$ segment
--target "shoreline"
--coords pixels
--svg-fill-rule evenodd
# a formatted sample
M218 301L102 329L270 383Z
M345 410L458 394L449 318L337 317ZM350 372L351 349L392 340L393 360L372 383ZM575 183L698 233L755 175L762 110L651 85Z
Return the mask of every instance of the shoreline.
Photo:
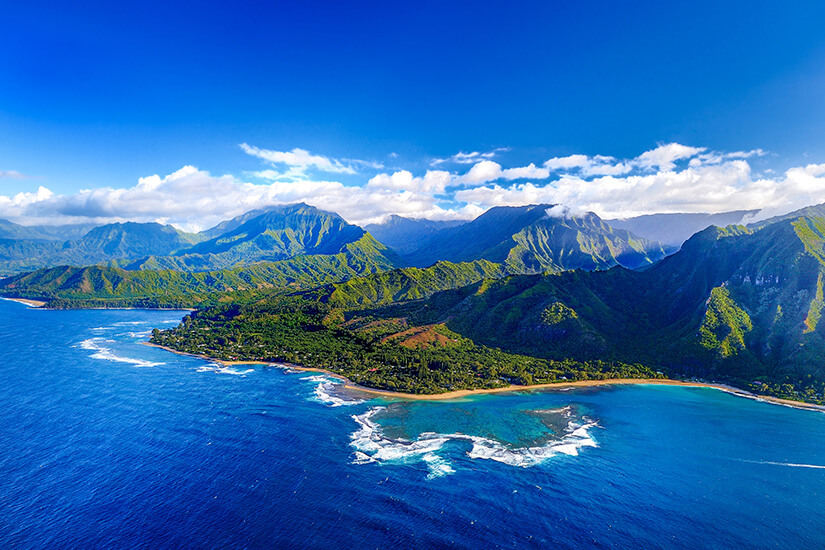
M0 299L11 301L27 305L34 308L38 308L47 309L51 311L67 311L90 310L96 310L100 311L107 310L129 310L152 311L196 311L196 308L180 307L182 308L160 308L138 307L95 307L73 308L47 308L48 302L44 301L22 298L13 298L0 295Z
M562 390L573 388L580 388L621 385L658 385L707 388L714 389L736 396L772 404L807 410L825 412L825 406L758 394L725 384L660 378L635 379L631 378L618 378L615 379L588 380L527 385L511 385L499 388L468 390L459 390L438 394L413 394L368 388L353 383L349 380L346 388L382 397L409 400L428 400L432 401L458 399L469 396L523 391Z
M27 305L31 307L37 308L41 308L45 306L47 302L35 300L22 298L16 298L2 297L2 299L19 303Z
M436 394L415 394L370 388L355 383L343 376L323 368L301 366L289 363L279 363L260 361L221 360L206 355L183 352L149 342L144 342L145 345L162 349L180 355L194 357L214 362L224 366L251 365L261 365L308 372L319 372L342 381L346 389L389 399L417 401L440 401L458 399L479 395L525 391L563 390L573 388L580 388L621 385L658 385L707 388L714 389L736 396L771 404L812 411L825 412L825 405L796 401L770 396L761 395L725 384L694 381L687 381L665 378L628 379L622 378L522 385L511 385L498 388L466 390L458 390Z

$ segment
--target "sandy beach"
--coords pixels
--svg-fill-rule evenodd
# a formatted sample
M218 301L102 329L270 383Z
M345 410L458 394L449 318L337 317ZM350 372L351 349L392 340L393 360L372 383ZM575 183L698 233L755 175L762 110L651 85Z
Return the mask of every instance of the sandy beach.
M526 385L512 385L499 388L471 390L460 390L439 394L413 394L380 390L363 387L348 381L347 388L390 399L421 400L445 400L456 399L476 395L523 391L533 391L562 390L573 388L640 384L711 388L741 397L762 401L769 403L791 407L825 412L825 406L768 396L759 395L745 390L722 384L688 381L682 380L666 379L615 379L593 380Z
M20 298L13 298L3 297L3 299L20 303L28 305L32 307L42 307L46 305L46 302L42 301L28 299Z
M592 380L525 385L511 385L498 388L469 390L459 390L437 394L414 394L369 388L354 383L346 377L322 368L304 367L292 364L257 361L226 361L198 354L186 353L145 341L145 345L163 349L177 354L200 358L218 363L225 366L248 365L262 365L309 372L319 372L342 381L347 389L387 399L433 401L452 400L478 395L525 391L547 391L589 387L644 384L711 388L741 397L789 407L825 412L825 406L757 394L727 385L694 381L684 381L664 378L646 379L614 379Z

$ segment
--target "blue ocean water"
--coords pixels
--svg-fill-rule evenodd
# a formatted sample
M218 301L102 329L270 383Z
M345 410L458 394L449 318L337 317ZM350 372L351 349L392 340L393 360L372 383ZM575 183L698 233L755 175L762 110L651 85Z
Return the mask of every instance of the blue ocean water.
M825 548L825 414L767 404L701 388L643 386L489 395L448 402L394 402L347 394L328 376L261 366L225 367L143 345L151 328L177 324L183 312L132 311L44 311L0 300L0 548L378 548L411 547L500 548Z

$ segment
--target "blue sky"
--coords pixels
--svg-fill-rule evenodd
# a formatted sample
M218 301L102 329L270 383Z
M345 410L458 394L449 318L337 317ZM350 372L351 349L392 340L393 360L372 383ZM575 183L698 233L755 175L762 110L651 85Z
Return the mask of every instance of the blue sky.
M247 202L238 194L239 207L320 195L319 184L332 182L364 191L372 179L410 172L410 184L400 175L387 190L426 194L426 200L406 204L372 197L372 210L342 206L347 218L362 222L391 213L434 217L467 216L504 201L560 198L613 215L666 210L735 209L743 202L736 193L720 193L716 201L642 201L611 209L591 196L603 187L615 194L621 183L594 181L605 174L585 174L573 160L544 176L472 182L465 174L479 161L497 162L503 171L578 155L614 158L601 164L625 164L658 147L677 143L721 158L712 174L684 173L693 157L680 157L670 171L679 175L670 184L706 177L710 185L743 187L747 205L786 208L820 198L818 163L825 163L825 5L817 2L690 2L559 2L273 3L144 2L129 6L108 2L31 2L7 3L0 8L0 216L17 220L152 219L151 205L139 210L100 204L84 213L85 190L134 190L141 178L178 176L177 192L192 193L192 201L209 191L254 187ZM290 152L297 148L331 163L298 166L249 151ZM565 175L588 181L588 198L569 192L524 192L530 188L563 187ZM182 225L199 223L164 207L160 185L155 217ZM652 177L668 169L638 164L615 177ZM421 187L428 170L449 172L450 182ZM818 181L788 186L789 170L801 170ZM183 167L194 167L199 183L188 188L179 182ZM209 207L199 213L211 220L238 210ZM328 188L320 206L333 207L339 199ZM460 153L480 153L459 162L436 162ZM272 183L278 173L280 192L261 188ZM766 194L768 180L784 190ZM494 192L470 194L473 184ZM735 180L718 179L738 170ZM13 202L17 192L30 197Z

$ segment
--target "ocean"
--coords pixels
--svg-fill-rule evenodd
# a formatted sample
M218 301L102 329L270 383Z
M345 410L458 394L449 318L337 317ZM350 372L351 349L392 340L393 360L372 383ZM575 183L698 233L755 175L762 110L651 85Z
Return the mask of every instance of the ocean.
M0 300L0 547L9 548L643 548L825 548L825 414L745 399L713 389L642 385L484 395L449 401L395 401L346 392L338 381L325 375L258 365L226 366L144 345L152 328L174 326L185 312L129 310L48 311Z

